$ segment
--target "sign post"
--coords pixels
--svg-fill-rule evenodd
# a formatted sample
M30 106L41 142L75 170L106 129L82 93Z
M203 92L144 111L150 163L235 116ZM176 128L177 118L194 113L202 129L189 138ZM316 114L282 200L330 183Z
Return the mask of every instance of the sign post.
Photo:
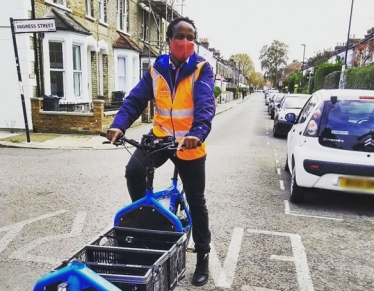
M51 32L56 31L55 21L53 18L33 19L25 19L15 20L12 18L10 18L10 23L14 50L18 80L21 99L25 126L27 142L30 142L30 135L27 117L27 115L24 94L20 64L16 39L16 34L23 33L46 32Z

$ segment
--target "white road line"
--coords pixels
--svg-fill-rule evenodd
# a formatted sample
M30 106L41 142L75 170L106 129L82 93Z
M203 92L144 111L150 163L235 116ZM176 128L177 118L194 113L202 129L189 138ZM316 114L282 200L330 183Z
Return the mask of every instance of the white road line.
M46 242L56 241L77 236L81 234L87 213L85 212L78 212L73 224L71 231L69 233L57 235L52 235L38 238L32 241L23 247L19 249L10 255L10 258L26 261L38 262L51 264L56 266L61 260L57 258L49 257L27 254L38 246Z
M284 183L283 180L279 180L280 188L283 192L285 189Z
M281 175L281 171L280 168L277 168L277 174L280 175Z
M243 228L239 228L235 227L233 231L232 237L230 242L225 260L222 268L222 265L215 249L213 243L211 244L210 259L210 272L212 275L216 287L226 288L230 289L235 275L238 260L241 247L244 230Z
M294 261L296 271L299 288L299 290L304 291L314 291L314 286L310 274L305 251L305 248L302 243L300 235L296 234L276 232L260 230L252 229L247 229L247 231L251 233L271 235L282 236L287 236L290 238L293 255L293 263ZM279 256L275 256L273 255L269 258L276 259L281 259L288 258L285 260L290 261L289 257Z
M284 200L285 208L285 214L288 215L303 217L317 218L322 219L328 219L338 221L342 221L345 219L336 218L332 217L320 216L307 215L295 213L290 211L290 207L289 202L288 200Z
M5 226L0 228L0 232L7 231L8 231L2 239L0 239L0 253L4 251L4 250L13 239L15 238L25 225L44 219L59 215L63 213L67 212L67 210L59 210L59 211L47 213L38 217L33 218L22 221L11 225Z
M250 286L244 285L243 287L242 285L241 291L278 291L280 290L272 289L265 288Z

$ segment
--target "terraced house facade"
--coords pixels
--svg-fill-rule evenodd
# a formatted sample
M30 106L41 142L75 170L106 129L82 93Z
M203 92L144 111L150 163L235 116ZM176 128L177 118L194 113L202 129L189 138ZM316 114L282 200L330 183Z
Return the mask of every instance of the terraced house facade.
M166 48L164 44L166 27L171 17L171 8L166 1L107 0L35 0L35 6L36 18L54 17L58 31L51 33L44 33L40 42L39 61L43 68L39 84L42 94L61 97L61 103L68 102L83 102L98 98L110 99L113 91L123 91L128 93L134 85L138 82L143 70L147 69L151 61L160 53L164 52ZM179 14L174 10L174 17Z
M16 19L53 18L56 24L56 32L17 35L25 93L25 100L29 122L29 127L33 126L42 131L59 131L58 126L66 126L60 131L69 132L68 123L86 122L83 119L90 115L96 123L98 118L91 113L100 106L114 104L118 107L122 99L137 83L144 72L160 53L167 52L165 37L167 26L172 19L181 15L175 5L179 0L144 1L140 0L15 0L14 5L19 13L14 14L14 6L1 14L3 28L0 32L8 37L6 55L12 74L1 72L12 84L12 89L6 95L8 107L1 113L0 128L7 128L11 122L13 127L22 129L24 126L19 98L13 50L12 52L10 27L6 25L11 17ZM42 96L52 96L59 100L59 112L45 112ZM79 128L91 127L87 132L98 131L98 126L93 130L92 124L87 126L82 124ZM81 131L76 125L72 132ZM53 129L44 129L53 123ZM67 113L62 112L60 108L66 108ZM5 112L13 112L7 116Z

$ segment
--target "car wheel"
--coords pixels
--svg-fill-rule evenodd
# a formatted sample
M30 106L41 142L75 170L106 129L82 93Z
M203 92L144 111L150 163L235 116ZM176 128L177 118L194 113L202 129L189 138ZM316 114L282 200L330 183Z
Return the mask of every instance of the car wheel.
M288 156L286 156L286 160L284 168L285 172L290 172L290 170L288 164Z
M273 137L279 137L279 136L276 131L275 126L273 126Z
M290 201L294 203L300 203L304 201L305 192L305 188L298 185L297 186L296 179L296 175L295 166L292 171L291 184L291 192Z

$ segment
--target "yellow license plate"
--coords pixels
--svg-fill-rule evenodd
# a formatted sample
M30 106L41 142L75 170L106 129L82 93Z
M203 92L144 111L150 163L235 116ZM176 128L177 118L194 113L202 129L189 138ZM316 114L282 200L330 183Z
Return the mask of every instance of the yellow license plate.
M339 182L340 187L345 188L365 189L368 190L374 190L374 181L372 180L361 179L351 178L341 178L340 177Z

